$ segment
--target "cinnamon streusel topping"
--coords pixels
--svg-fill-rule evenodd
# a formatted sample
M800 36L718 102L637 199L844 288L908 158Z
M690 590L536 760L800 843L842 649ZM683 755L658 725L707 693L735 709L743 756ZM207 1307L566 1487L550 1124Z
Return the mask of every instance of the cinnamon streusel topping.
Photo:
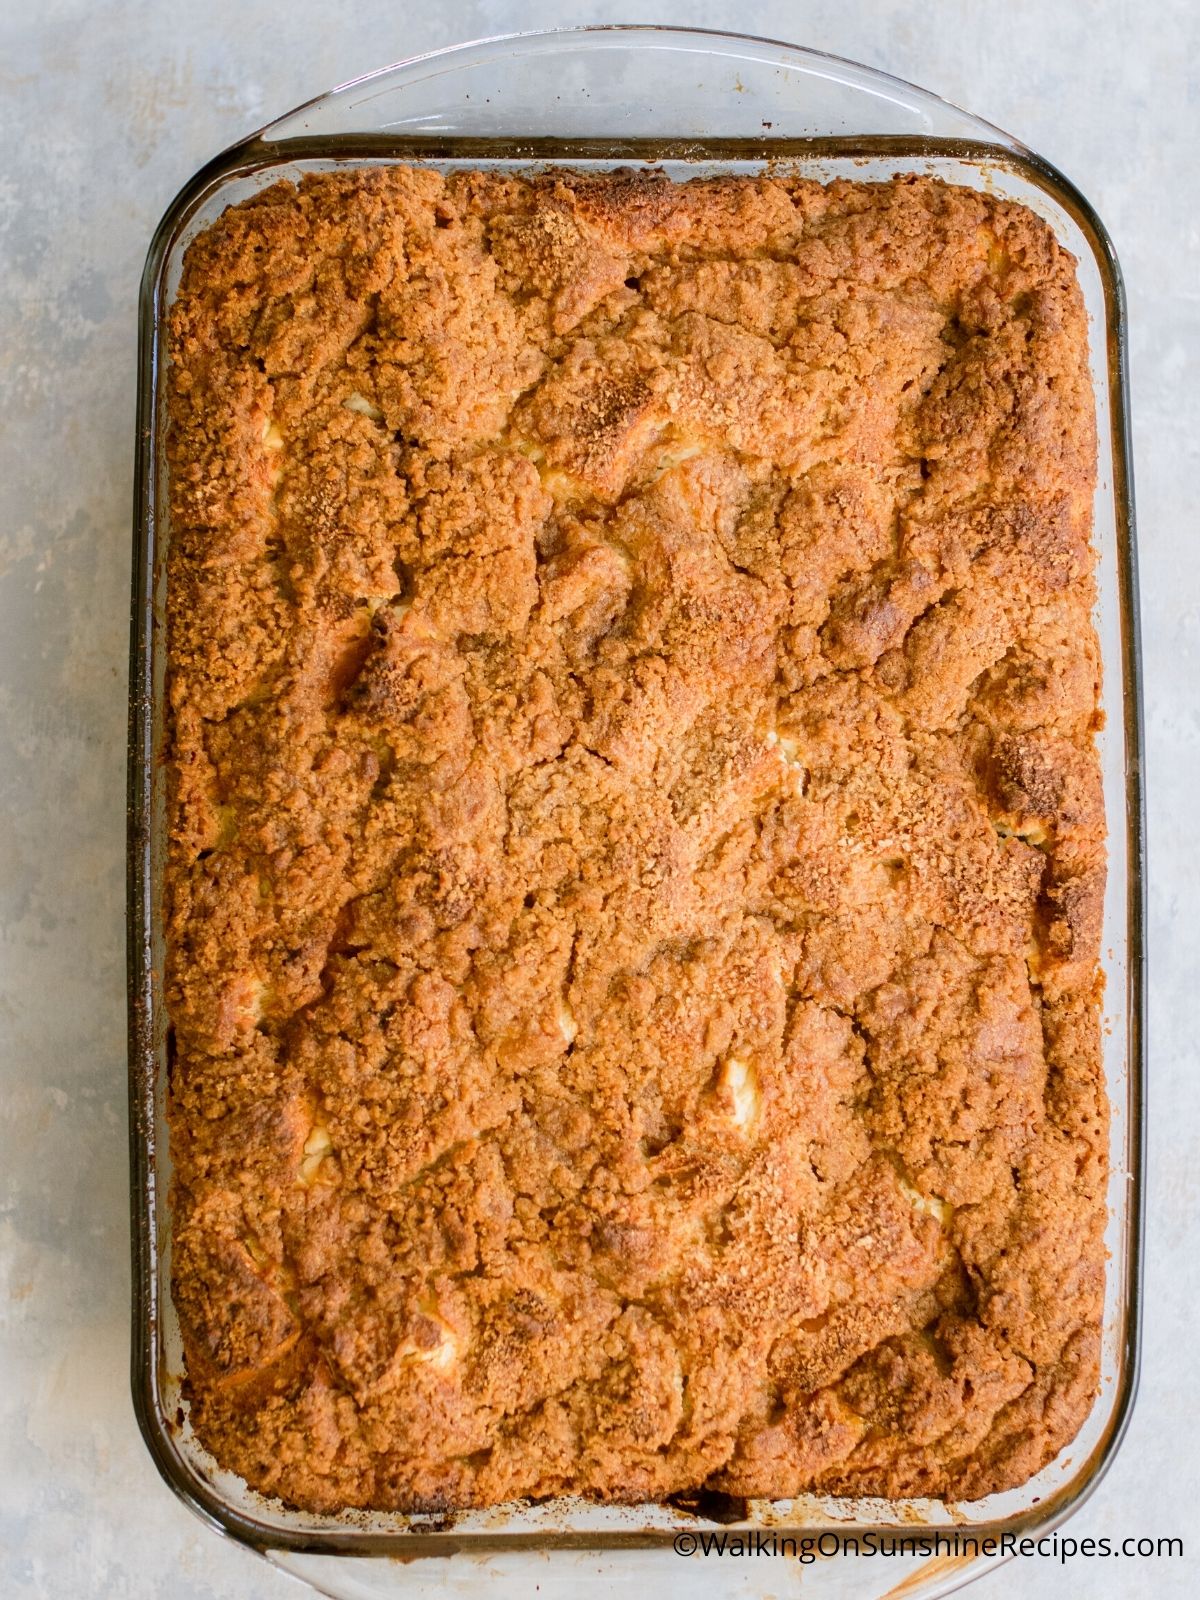
M633 1501L692 1490L974 1497L1024 1481L1075 1435L1098 1388L1107 1140L1097 969L1105 861L1090 533L1095 447L1084 312L1071 259L1024 207L924 178L824 185L783 176L676 183L654 175L520 177L379 167L282 182L227 212L192 244L170 317L169 806L168 922L175 1289L198 1437L251 1485L301 1507L456 1508L569 1492Z

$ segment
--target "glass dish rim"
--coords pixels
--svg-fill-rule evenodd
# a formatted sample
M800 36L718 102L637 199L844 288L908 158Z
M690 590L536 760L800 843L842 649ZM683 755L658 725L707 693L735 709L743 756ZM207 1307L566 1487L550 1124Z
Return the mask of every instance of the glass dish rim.
M270 131L371 82L401 75L429 61L525 43L631 34L708 41L714 55L722 44L771 46L800 61L849 69L869 82L893 85L920 102L952 111L996 138L982 141L883 135L786 140L789 155L805 145L822 154L857 154L885 147L896 155L965 154L1019 170L1063 206L1084 233L1100 273L1106 310L1105 349L1109 393L1121 655L1119 669L1126 763L1125 774L1129 1124L1130 1182L1123 1367L1107 1430L1076 1474L1042 1502L1000 1521L959 1526L960 1534L978 1539L1056 1527L1090 1496L1109 1467L1126 1432L1137 1389L1141 1354L1142 1266L1144 1256L1146 895L1141 660L1124 284L1109 234L1088 200L1055 167L1002 130L917 85L841 56L761 36L710 29L621 23L504 33L423 52L349 80L285 113L208 161L180 189L154 231L140 289L133 582L130 653L127 861L132 1289L131 1381L135 1413L149 1452L167 1485L205 1522L253 1548L360 1555L445 1553L448 1548L611 1548L663 1545L675 1529L645 1529L635 1533L543 1531L459 1534L418 1529L370 1533L347 1526L312 1532L273 1527L249 1517L188 1466L172 1442L172 1423L163 1412L158 1380L158 1213L170 1204L157 1190L154 1168L156 1063L153 955L152 791L156 708L152 650L155 626L157 451L159 375L165 359L160 346L165 267L192 213L216 188L304 155L349 161L380 155L384 143L398 158L438 160L435 136L324 134L309 140L270 141ZM512 132L475 141L500 148L536 167L535 141ZM897 1523L847 1522L845 1536L897 1531ZM636 160L638 139L613 138L599 142ZM721 149L721 139L686 138L692 156ZM571 158L572 141L555 141L559 161ZM763 138L763 157L784 141ZM645 141L668 154L669 140Z

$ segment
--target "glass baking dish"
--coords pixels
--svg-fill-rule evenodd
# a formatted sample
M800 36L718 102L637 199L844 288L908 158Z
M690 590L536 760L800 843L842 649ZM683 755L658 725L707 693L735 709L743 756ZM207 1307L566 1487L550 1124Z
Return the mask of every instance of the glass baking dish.
M713 172L755 172L771 161L820 179L923 171L1023 202L1043 216L1077 260L1088 311L1100 451L1094 534L1100 557L1097 624L1105 666L1107 725L1100 738L1110 835L1110 866L1103 945L1106 976L1105 1063L1112 1110L1109 1253L1101 1394L1075 1443L1024 1487L971 1504L838 1500L820 1496L710 1508L721 1521L784 1535L878 1531L985 1536L1044 1533L1062 1521L1097 1484L1125 1429L1135 1391L1138 1349L1143 1124L1144 858L1138 622L1127 397L1125 311L1119 269L1104 227L1084 199L1057 171L1006 134L923 90L857 64L783 43L690 30L625 27L514 35L456 47L390 66L304 105L217 157L186 185L158 226L142 280L131 678L128 842L133 1283L133 1395L144 1438L165 1480L204 1519L334 1594L395 1594L410 1558L452 1552L460 1565L483 1562L503 1591L527 1592L530 1560L565 1563L575 1590L621 1578L720 1586L719 1561L681 1566L671 1540L714 1524L703 1513L660 1504L616 1508L565 1500L447 1517L352 1513L319 1517L264 1500L214 1464L192 1435L182 1394L182 1351L170 1290L170 1158L164 1122L166 1024L162 994L161 874L164 839L160 746L164 703L164 560L168 539L162 447L163 327L188 242L228 206L280 178L342 165L404 161L523 169L553 161L588 170L656 163L678 178ZM806 1593L879 1594L902 1576L906 1595L944 1594L1004 1556L967 1551L871 1562L848 1555L805 1566Z

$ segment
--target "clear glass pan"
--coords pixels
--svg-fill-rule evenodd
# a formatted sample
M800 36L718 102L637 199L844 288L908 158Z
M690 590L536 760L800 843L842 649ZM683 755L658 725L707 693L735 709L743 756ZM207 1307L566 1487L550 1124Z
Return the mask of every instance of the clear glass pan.
M748 1503L744 1526L801 1536L822 1531L1038 1535L1059 1524L1094 1487L1122 1437L1137 1383L1143 1128L1144 857L1138 622L1128 427L1124 301L1118 267L1102 223L1067 180L1008 135L916 87L850 62L789 45L726 34L642 27L568 30L485 40L387 67L299 108L223 154L193 178L165 214L151 247L142 287L130 725L129 922L134 1401L145 1439L166 1481L202 1517L334 1595L397 1594L405 1584L405 1562L418 1555L455 1554L444 1584L469 1588L486 1570L497 1592L527 1593L533 1579L558 1567L574 1593L619 1579L719 1593L730 1575L718 1560L684 1563L669 1548L675 1534L705 1529L705 1519L666 1504L616 1508L564 1501L442 1518L375 1514L314 1516L267 1501L214 1465L191 1434L182 1397L182 1350L169 1290L169 1158L163 1113L166 1082L160 899L163 835L159 751L163 714L163 567L168 538L160 416L164 355L160 336L188 242L229 205L277 179L342 165L394 161L524 168L553 161L590 169L658 162L677 178L713 171L757 172L770 160L824 180L843 173L863 180L918 170L1024 202L1046 219L1076 259L1091 322L1091 361L1100 439L1094 534L1100 557L1097 623L1105 666L1106 725L1100 745L1110 830L1110 871L1103 945L1106 974L1105 1061L1112 1110L1109 1250L1102 1390L1074 1445L1022 1488L970 1504L820 1498ZM947 1593L1004 1556L990 1555L773 1562L768 1586L803 1575L805 1594L866 1596L901 1586L908 1597Z

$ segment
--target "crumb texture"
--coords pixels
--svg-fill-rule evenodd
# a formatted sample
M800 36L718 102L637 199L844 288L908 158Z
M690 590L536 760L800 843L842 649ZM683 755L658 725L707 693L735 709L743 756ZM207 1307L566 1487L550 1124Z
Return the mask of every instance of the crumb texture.
M457 1508L570 1492L628 1501L685 1493L977 1496L1024 1481L1075 1435L1099 1385L1106 1137L1098 967L1104 859L1091 523L1095 444L1084 313L1071 259L1028 209L924 178L868 183L420 171L393 166L282 182L228 211L191 245L170 320L169 855L167 874L175 1289L198 1436L250 1485L301 1507Z

